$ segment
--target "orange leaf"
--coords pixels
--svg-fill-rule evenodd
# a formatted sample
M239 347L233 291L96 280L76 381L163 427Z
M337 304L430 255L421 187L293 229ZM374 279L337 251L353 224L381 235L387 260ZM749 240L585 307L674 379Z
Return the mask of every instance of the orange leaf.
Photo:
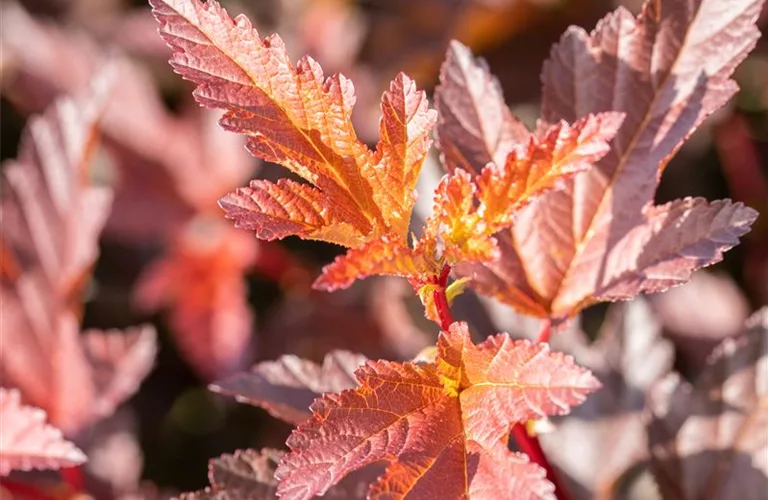
M498 257L498 249L492 236L496 231L475 204L475 196L477 188L470 175L465 170L457 170L451 175L445 176L436 187L433 214L427 222L426 234L440 236L444 243L444 256L450 264L465 261L479 262L492 260Z
M571 125L563 121L556 123L539 136L531 136L522 148L513 149L502 168L493 163L484 167L477 180L480 202L483 207L483 217L490 222L497 231L511 225L515 213L543 194L564 186L564 182L576 174L587 170L610 151L608 142L615 136L624 118L623 113L604 112L585 116Z
M439 236L445 244L444 257L452 265L464 262L487 262L496 260L500 254L493 234L512 225L517 212L541 195L562 186L566 180L587 169L609 151L608 141L615 135L623 119L622 113L602 113L587 116L571 125L562 121L551 127L540 137L530 136L525 146L511 151L502 166L490 161L473 182L471 176L464 169L456 169L441 181L436 190L433 215L428 223L427 234Z
M337 257L335 261L324 267L323 272L312 286L317 289L331 291L348 287L356 280L375 275L390 275L427 280L428 277L440 273L439 265L427 245L418 245L414 248L400 244L392 239L385 237L381 239L371 241L360 248L350 250L345 254Z
M161 26L161 34L173 51L171 63L180 75L198 84L194 97L204 106L227 110L221 121L223 128L248 135L247 148L258 158L281 164L316 187L299 188L293 183L272 184L264 180L222 198L221 206L238 225L254 229L261 238L277 238L292 234L303 238L323 240L354 248L374 238L389 235L405 242L414 200L413 189L430 143L429 133L435 119L434 111L429 110L424 93L404 74L398 75L382 98L382 136L375 153L357 138L351 122L351 113L355 98L353 84L340 74L325 79L319 64L305 56L294 67L280 38L275 35L263 39L244 16L231 19L215 0L152 0L153 12Z
M312 405L313 419L297 428L287 442L292 452L279 466L275 476L280 479L279 494L296 499L303 499L322 494L348 473L380 460L391 462L386 473L369 489L369 498L526 498L552 498L552 487L544 478L544 471L527 461L525 457L506 451L506 438L512 424L545 415L565 414L600 385L589 372L575 365L571 357L550 352L547 345L511 340L507 334L499 334L478 345L471 344L466 324L456 322L449 332L441 333L438 343L438 354L434 363L368 362L356 371L359 388L323 396Z

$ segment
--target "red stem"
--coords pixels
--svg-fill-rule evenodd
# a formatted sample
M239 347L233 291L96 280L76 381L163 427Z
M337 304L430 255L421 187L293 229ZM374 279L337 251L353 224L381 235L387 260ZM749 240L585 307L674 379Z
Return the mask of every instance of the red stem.
M455 321L452 315L446 294L446 287L451 268L447 263L442 269L437 283L439 287L433 292L433 297L440 322L440 326L444 331L448 331L451 324L455 322Z
M13 480L9 480L3 479L2 488L12 494L12 497L18 496L30 500L55 500L55 496L45 491L34 485L20 482ZM0 494L3 498L5 497L1 494Z
M547 478L555 487L555 496L560 500L569 500L552 467L549 463L541 447L537 437L529 435L524 425L517 424L512 427L512 432L519 449L524 453L529 456L530 460L545 469Z
M536 341L538 343L548 343L551 335L551 321L547 320L539 334L539 335Z
M69 467L60 469L60 474L64 483L68 485L73 492L82 492L84 488L84 479L82 469L78 466Z
M530 436L527 432L524 425L517 424L512 427L512 431L519 448L524 453L529 456L530 460L545 469L547 478L555 487L555 496L560 500L568 500L568 496L566 495L544 453L536 436ZM441 327L446 332L454 321L445 291L451 266L445 265L442 270L438 282L439 287L434 291L433 296ZM551 325L548 320L539 335L537 342L548 342L551 332Z
M436 308L440 321L440 326L444 331L448 331L451 324L455 321L450 310L444 287L441 287L435 290L433 295Z

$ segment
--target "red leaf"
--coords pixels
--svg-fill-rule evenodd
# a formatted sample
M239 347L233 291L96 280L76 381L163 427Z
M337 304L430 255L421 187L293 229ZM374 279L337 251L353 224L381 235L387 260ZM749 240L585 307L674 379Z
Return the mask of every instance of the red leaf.
M114 94L122 97L105 103L100 127L104 146L110 158L116 165L113 209L103 233L112 240L134 244L153 244L173 234L197 212L220 213L216 203L220 196L244 182L253 169L255 160L242 152L244 138L224 131L217 125L218 114L200 108L193 102L184 102L180 113L173 113L167 110L150 74L141 66L125 58L115 63ZM112 54L107 50L102 37L97 41L76 30L38 21L16 6L4 3L2 15L7 19L9 28L3 32L3 41L14 77L4 89L12 102L26 111L39 112L58 95L75 93L85 87ZM131 28L130 37L138 38L145 47L148 41L159 46L163 51L150 50L167 58L168 46L146 29L157 24L146 11L136 11L135 19L123 12L118 22ZM34 51L22 41L28 37L36 40ZM107 38L121 38L114 29ZM134 25L140 20L138 31Z
M450 335L442 334L438 344L438 371L443 378L447 377L451 379L448 389L455 383L460 396L466 433L474 440L488 447L497 442L505 441L511 423L537 419L550 415L561 415L570 412L570 407L582 404L587 394L602 386L589 372L577 366L571 357L557 352L550 352L546 343L535 344L525 340L513 341L505 334L498 334L475 346L470 341L469 332L465 323L457 323L452 326Z
M43 410L21 404L19 391L0 388L0 418L2 422L0 429L0 475L7 475L13 470L52 469L79 465L86 461L85 455L72 443L64 440L59 430L45 423L46 415Z
M190 223L184 232L179 234L174 244L164 256L150 264L139 279L134 292L135 298L141 308L152 310L167 307L170 311L170 326L182 355L201 376L209 380L232 373L243 366L253 328L252 313L247 302L247 288L242 276L256 261L258 253L257 241L250 235L233 229L228 225L218 220L197 219Z
M386 237L379 240L374 240L356 249L350 249L347 253L336 258L334 262L325 266L321 275L312 286L317 289L331 291L348 287L356 280L376 275L391 275L403 277L411 277L425 280L438 273L440 269L432 251L422 246L411 248Z
M504 103L501 87L495 77L490 73L484 60L473 58L468 48L456 41L451 41L440 75L440 83L435 91L435 104L439 114L438 140L443 162L449 172L459 168L469 171L482 167L491 162L499 166L504 165L513 148L528 142L530 134L525 126L514 117Z
M333 351L326 355L322 366L291 355L282 356L279 360L263 362L254 366L249 373L242 373L212 384L209 389L215 392L235 397L238 401L262 407L275 417L294 424L300 423L311 417L309 408L315 398L327 392L337 392L355 387L356 383L353 373L356 368L366 361L366 357L343 351Z
M469 341L466 325L457 323L449 332L440 334L436 363L422 364L379 361L367 363L356 371L359 388L323 396L312 405L313 419L299 427L287 441L292 453L282 462L276 473L281 482L278 490L282 496L299 499L321 494L351 471L380 460L392 462L387 471L372 487L368 494L384 496L384 492L393 492L398 499L407 490L415 498L437 497L444 498L492 498L503 490L502 498L530 498L537 492L551 491L542 469L506 451L506 439L511 425L540 415L565 413L599 385L589 373L575 366L570 358L549 351L546 345L510 340L507 334L499 334L476 346ZM499 467L506 471L522 467L522 474L506 476L502 485L491 484L490 471Z
M89 164L96 149L97 124L109 85L108 78L105 74L95 82L92 96L78 101L62 99L48 109L43 116L31 118L22 138L17 159L9 161L3 166L3 196L2 200L3 226L2 237L3 245L13 251L9 257L21 265L21 271L38 268L48 287L60 297L73 296L79 292L85 277L98 254L98 236L109 212L112 194L109 189L92 185L88 180L90 176Z
M606 111L624 112L627 116L608 154L591 169L565 182L565 189L546 194L537 205L521 210L512 229L498 238L503 255L496 263L463 267L460 272L474 276L476 289L532 315L562 320L595 301L625 298L647 291L659 291L687 280L693 270L720 260L723 252L737 243L757 214L739 204L683 201L663 209L651 206L662 169L698 125L732 96L737 87L729 76L754 45L758 34L755 24L761 2L757 0L700 0L696 1L649 2L637 20L622 8L605 18L591 35L572 27L553 50L543 72L544 92L543 117L546 122L571 121L586 115ZM678 239L672 225L665 231L663 224L682 217L690 222L686 233ZM440 138L453 133L452 141L461 141L458 130L440 125ZM633 246L640 234L646 235L646 247ZM445 81L442 88L452 86L451 81ZM471 165L476 172L484 165Z
M278 462L282 456L282 452L271 449L264 449L260 451L248 449L236 451L232 454L226 454L209 462L209 478L212 486L202 491L182 494L179 498L183 500L233 500L240 499L263 500L275 498L277 483L273 476Z
M546 130L540 138L532 136L524 144L510 152L502 164L489 163L480 171L475 184L467 172L459 168L443 179L436 189L433 215L427 223L427 235L439 235L445 245L444 256L451 265L466 262L488 262L498 258L498 251L493 234L512 225L517 214L520 210L547 192L558 189L564 181L589 168L593 162L601 158L609 151L608 142L615 134L624 117L619 113L603 113L599 115L590 115L570 125L564 122L560 122Z
M157 349L156 331L150 324L120 330L114 329L105 331L93 329L86 330L81 335L80 340L91 370L96 397L90 406L96 416L107 416L113 413L117 406L137 391L141 382L149 373L153 367Z
M593 293L597 300L612 300L627 299L639 293L656 293L689 280L693 270L721 260L723 251L737 245L739 236L749 231L749 227L758 215L755 211L726 200L710 202L700 198L686 198L663 205L652 207L646 211L646 222L630 231L617 243L607 261L603 276Z
M393 238L386 236L349 251L324 268L322 276L314 283L316 288L330 290L348 287L355 280L374 275L392 275L406 277L419 286L434 281L445 263L452 265L467 262L489 262L498 258L498 250L494 234L512 224L518 211L545 193L558 187L566 179L588 168L591 162L603 156L608 150L607 144L621 122L621 114L603 113L580 120L571 126L563 121L548 129L541 139L532 137L523 148L513 150L502 165L491 163L485 166L475 181L465 170L458 169L441 180L435 191L433 215L427 220L423 236L411 247ZM438 241L442 242L442 252L438 252Z

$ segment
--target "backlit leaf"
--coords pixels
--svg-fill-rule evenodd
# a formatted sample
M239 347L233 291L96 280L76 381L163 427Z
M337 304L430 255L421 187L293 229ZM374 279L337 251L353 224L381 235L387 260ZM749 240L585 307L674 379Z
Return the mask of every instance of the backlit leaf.
M0 419L3 423L0 427L0 475L7 475L13 470L54 469L79 465L86 461L86 456L72 443L63 439L61 431L47 424L45 411L21 404L19 390L0 388Z
M386 472L368 492L374 498L428 498L551 498L551 487L544 478L543 470L506 450L506 439L512 424L543 415L566 413L600 385L589 372L576 366L571 358L558 353L551 353L546 345L510 340L508 334L499 334L478 345L470 343L466 324L456 322L449 332L443 332L438 341L438 354L434 363L368 362L356 371L359 388L322 396L312 405L313 419L299 426L287 442L292 452L279 466L276 475L280 480L279 493L286 498L302 499L321 494L351 471L380 460L391 462Z
M440 269L430 248L420 245L415 248L411 248L386 237L379 240L374 240L357 249L351 249L347 253L336 258L334 262L326 266L313 285L315 288L329 291L348 287L356 280L375 275L390 275L420 279L426 279L439 273Z
M304 238L320 239L350 247L357 247L373 238L388 235L405 241L414 200L413 189L430 142L429 135L435 112L428 110L425 94L403 73L397 76L382 99L381 139L375 153L357 138L350 117L355 98L353 84L339 74L326 79L318 63L305 56L294 67L280 38L275 35L263 39L244 16L231 19L215 0L152 0L153 11L161 26L161 34L174 52L171 63L180 75L198 84L194 95L202 105L228 110L220 122L226 129L248 135L247 147L256 157L281 164L314 186L300 189L292 194L282 185L272 185L263 181L222 198L220 204L236 224L254 229L259 237L269 239L294 234Z
M445 258L450 263L494 261L499 256L493 234L512 225L517 212L545 193L561 186L565 180L587 169L609 151L608 142L615 134L624 118L620 113L604 113L597 115L590 115L570 125L562 121L546 130L540 137L532 135L519 147L512 150L502 164L489 163L478 173L476 187L465 170L455 170L439 184L436 190L433 223L440 227L431 231L438 233L445 245Z
M543 122L572 121L592 113L615 111L627 115L608 153L591 169L564 182L564 188L544 195L536 205L521 210L512 229L497 237L503 256L493 264L465 266L460 272L475 277L474 287L531 315L559 320L571 316L594 301L623 299L645 291L659 291L687 280L694 269L716 262L749 228L757 213L739 204L684 201L662 207L651 206L663 167L704 119L728 101L737 88L729 76L754 45L758 34L755 23L762 2L758 0L649 1L637 19L621 8L601 21L591 35L576 27L568 30L543 66ZM453 133L452 141L461 141L458 129L441 127L440 138ZM682 222L684 235L676 235L675 222ZM633 245L642 234L647 246ZM471 165L478 172L484 165Z
M468 262L489 262L498 258L499 253L494 234L511 225L517 212L543 194L562 185L564 180L588 168L608 151L608 143L620 124L622 116L615 113L603 113L598 115L591 115L571 125L561 122L547 130L540 138L532 136L523 149L513 149L501 166L490 162L474 180L466 170L457 169L442 178L435 191L433 214L426 222L423 236L411 247L387 237L374 240L360 248L351 250L324 268L322 276L315 282L315 287L327 290L348 287L355 279L384 274L407 277L422 285L435 280L444 262L453 265ZM438 241L443 251L438 257Z

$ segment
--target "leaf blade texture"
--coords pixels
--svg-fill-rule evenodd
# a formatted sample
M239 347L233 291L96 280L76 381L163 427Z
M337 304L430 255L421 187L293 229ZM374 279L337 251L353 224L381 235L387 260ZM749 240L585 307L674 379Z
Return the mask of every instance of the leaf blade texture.
M276 487L277 483L273 476L275 468L283 453L278 450L267 448L260 450L249 449L237 450L232 454L225 454L209 461L208 475L211 486L199 491L184 493L179 496L179 500L233 500L238 499L265 500L275 498Z
M356 280L376 275L390 275L425 280L439 273L439 268L435 260L431 241L427 241L412 248L386 237L370 241L359 248L351 249L324 267L322 272L312 286L317 289L331 291L348 287Z
M357 138L350 117L355 98L353 84L340 74L325 78L318 63L306 56L293 66L281 39L275 35L263 39L244 16L231 19L216 1L184 0L152 0L153 12L160 25L161 34L173 51L171 63L180 75L198 84L194 97L204 106L225 109L221 123L224 128L248 135L247 148L258 158L281 164L314 186L301 187L287 180L277 184L258 181L221 199L220 205L238 225L254 229L259 237L267 239L279 238L289 234L332 242L348 247L357 247L371 238L390 234L405 240L414 200L413 190L420 168L430 144L429 132L434 121L434 112L428 109L425 94L404 74L397 75L382 100L381 138L375 153Z
M435 105L439 113L438 136L438 145L442 155L442 162L450 173L457 168L470 171L481 168L491 162L502 166L514 147L527 142L530 136L528 129L514 117L506 106L498 80L491 74L485 61L473 58L469 49L459 42L451 40L446 56L446 61L441 68L440 82L435 92Z
M287 441L292 453L282 462L276 473L280 481L279 494L288 498L307 498L323 492L351 471L380 460L391 462L384 476L371 486L369 494L375 497L403 498L406 493L418 498L434 495L445 497L493 498L493 494L502 494L501 498L535 498L534 492L545 492L544 498L551 496L551 486L544 479L543 471L518 455L506 451L506 438L512 424L543 414L565 413L599 385L589 372L579 368L561 354L549 352L548 347L524 341L511 341L507 334L499 334L478 345L470 343L466 324L457 324L439 337L437 363L368 362L357 370L358 388L324 396L313 403L313 419L300 426ZM494 485L487 475L496 466L525 473L507 477L500 485ZM494 405L498 415L490 415L482 405ZM509 360L511 364L495 363L496 356ZM551 374L545 372L551 366L559 367Z
M458 168L441 179L435 191L433 203L433 214L426 221L423 235L411 246L388 236L373 240L359 248L350 250L323 269L323 273L314 284L317 289L331 290L348 287L354 280L376 275L394 275L408 278L413 282L423 284L435 279L443 263L454 265L466 262L487 262L498 258L498 249L494 234L512 225L517 212L547 192L558 188L565 180L590 167L591 163L609 151L607 144L621 122L621 114L603 113L598 115L591 115L571 125L561 122L548 129L541 138L531 137L523 147L512 150L502 164L488 163L474 180L466 170ZM438 242L442 242L442 250L438 257Z
M599 291L614 284L630 295L643 292L644 270L640 261L619 283L611 283L610 259L620 259L618 248L627 245L631 231L651 231L661 208L651 206L660 175L669 160L706 117L726 103L737 88L730 75L753 46L758 35L755 23L761 3L757 0L734 0L725 2L702 0L698 1L647 2L637 19L621 8L604 18L590 35L578 28L570 28L553 50L543 69L543 124L573 120L590 113L606 111L624 112L626 117L608 153L595 167L565 182L564 189L546 194L536 206L521 211L511 230L498 237L502 257L495 264L468 266L460 271L475 278L476 289L532 315L562 320L595 301L623 298L609 294L602 298ZM700 259L668 267L669 281L649 288L656 291L687 280L693 269L719 261L722 253L736 243L732 238L720 243L714 231L701 235L701 245L721 244ZM746 232L757 213L735 203L734 239ZM717 206L702 204L693 209L697 218ZM445 127L442 134L456 133Z
M63 438L61 431L46 423L46 415L43 410L22 404L19 390L0 388L0 414L3 424L0 430L0 475L5 476L13 470L54 469L79 465L87 461L84 453L73 444Z

